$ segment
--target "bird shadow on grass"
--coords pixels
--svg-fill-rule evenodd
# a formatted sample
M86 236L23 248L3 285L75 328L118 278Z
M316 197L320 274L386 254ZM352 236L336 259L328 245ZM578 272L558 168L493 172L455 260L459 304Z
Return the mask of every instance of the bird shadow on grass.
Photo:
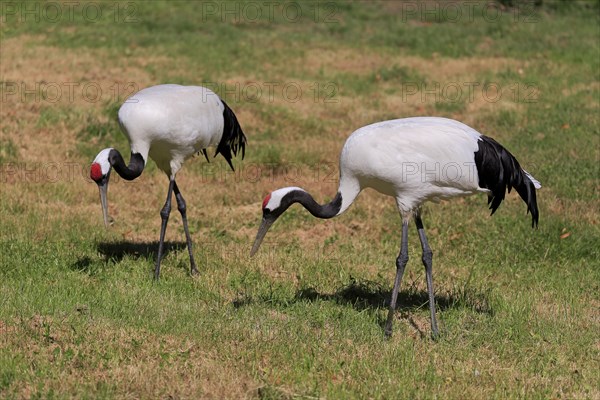
M135 258L149 258L156 259L158 251L159 241L137 243L125 241L120 241L118 242L102 242L97 245L97 249L100 254L102 254L106 261L120 261L127 256ZM186 249L186 242L164 242L164 248L163 259L169 252L182 250Z
M278 300L266 296L260 297L246 296L238 297L233 303L234 307L238 308L256 303L267 303L283 307L301 302L330 301L342 305L350 306L359 311L369 310L376 311L389 309L391 294L391 288L384 288L380 283L369 281L358 281L352 278L347 284L341 287L333 293L322 293L311 287L298 290L292 299ZM452 309L469 309L477 313L493 316L494 312L491 302L489 293L483 292L475 288L467 287L457 287L449 291L435 294L436 309L441 312ZM396 307L397 312L404 318L408 319L410 324L424 337L425 333L418 327L411 315L415 312L422 309L429 310L429 300L427 291L417 289L414 285L399 292ZM381 316L378 321L383 330L386 320Z
M121 261L126 257L148 259L154 262L157 256L159 243L158 241L138 243L123 241L117 242L99 242L96 248L103 258L103 262L99 262L86 255L79 259L74 263L70 265L71 270L78 271L91 275L95 275L109 263L117 263ZM185 242L165 242L163 259L169 252L176 251L186 250L187 246Z

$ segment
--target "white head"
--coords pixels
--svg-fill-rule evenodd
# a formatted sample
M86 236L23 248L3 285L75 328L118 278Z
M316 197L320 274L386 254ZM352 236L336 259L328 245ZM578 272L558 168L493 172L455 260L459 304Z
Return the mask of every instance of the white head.
M272 212L278 209L282 204L282 199L289 193L293 191L305 191L301 188L297 187L287 187L285 188L277 189L266 196L263 201L263 211L268 210Z
M112 148L107 148L100 151L92 163L91 167L90 174L91 179L98 183L104 176L108 176L111 170L111 166L109 160L109 155Z
M109 159L112 148L107 148L100 151L92 163L90 170L90 178L98 185L103 213L104 222L106 227L108 227L110 218L108 214L107 197L107 191L111 168L110 160Z
M262 205L263 216L261 224L258 231L250 255L254 255L259 248L261 243L270 227L276 220L281 215L294 203L296 202L299 194L305 193L304 189L297 187L286 187L273 191L264 198Z

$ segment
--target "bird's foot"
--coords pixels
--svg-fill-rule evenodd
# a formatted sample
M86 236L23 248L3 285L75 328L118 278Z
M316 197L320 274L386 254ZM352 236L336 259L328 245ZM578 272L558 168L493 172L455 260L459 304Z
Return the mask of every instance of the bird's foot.
M393 313L389 313L388 318L384 327L384 333L385 339L391 339L393 331Z
M155 281L158 281L160 276L160 261L157 261L157 263L154 269L154 271L153 276Z
M199 271L198 270L194 264L192 264L191 267L190 272L191 276L195 276L199 275Z
M391 328L386 327L384 330L384 336L386 340L390 340L392 337L392 328L390 327Z
M432 331L431 334L431 339L434 341L438 341L440 339L440 335L439 331L436 326Z

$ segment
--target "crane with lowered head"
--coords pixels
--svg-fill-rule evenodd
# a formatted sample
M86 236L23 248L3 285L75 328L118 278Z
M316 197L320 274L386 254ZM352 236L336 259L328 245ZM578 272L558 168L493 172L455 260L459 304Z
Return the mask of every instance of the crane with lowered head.
M455 120L435 117L414 117L375 123L361 128L352 133L346 141L341 152L339 161L340 175L338 192L330 202L323 205L318 204L308 192L298 187L287 187L273 191L264 198L262 205L262 220L250 255L255 254L270 227L293 203L299 203L315 217L327 219L340 215L348 209L362 190L369 187L383 194L394 197L402 219L401 246L396 262L396 273L385 330L386 336L390 337L399 288L408 258L408 227L410 220L414 217L422 249L422 261L425 268L429 302L432 334L435 338L439 332L436 318L432 272L432 251L427 241L421 215L421 207L424 202L482 193L488 193L488 202L493 215L505 197L505 193L514 187L527 206L527 211L532 213L532 226L537 226L539 215L535 191L541 187L540 183L521 167L516 158L498 142Z
M186 203L177 185L175 178L185 160L197 153L203 153L208 162L207 147L216 147L215 156L221 153L233 171L232 157L240 152L243 159L245 151L246 138L234 113L228 105L209 89L201 86L184 86L173 84L164 84L146 88L129 97L119 109L118 120L122 130L129 140L131 151L130 161L127 166L120 152L113 148L106 148L99 152L91 165L90 178L98 184L105 226L109 225L107 198L107 192L110 175L112 168L124 179L133 180L140 176L149 158L154 160L158 168L168 176L169 180L167 199L160 213L162 222L154 276L158 280L160 273L160 266L164 248L164 239L171 208L171 199L174 191L178 209L181 214L190 260L192 275L198 272L193 255L191 239L188 228Z

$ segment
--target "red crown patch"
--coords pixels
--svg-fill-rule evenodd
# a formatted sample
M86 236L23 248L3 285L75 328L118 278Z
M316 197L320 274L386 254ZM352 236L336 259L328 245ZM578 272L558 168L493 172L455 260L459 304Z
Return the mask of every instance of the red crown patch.
M101 179L103 175L102 172L100 164L96 163L93 163L91 166L90 175L91 179L95 181L97 181Z
M269 201L271 197L271 196L270 192L264 199L262 204L262 208L264 209Z

